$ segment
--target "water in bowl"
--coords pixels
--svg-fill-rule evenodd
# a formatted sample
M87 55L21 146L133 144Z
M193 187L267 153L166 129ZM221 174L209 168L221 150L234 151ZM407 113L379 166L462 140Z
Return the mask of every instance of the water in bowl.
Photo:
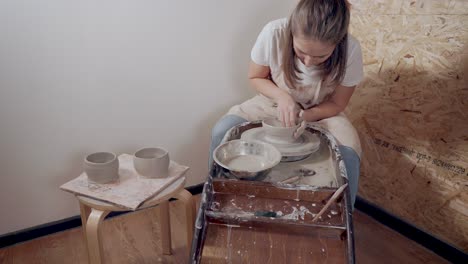
M239 155L233 157L229 160L227 161L227 165L231 170L242 171L251 171L253 172L260 171L266 168L266 162L264 157L257 155Z

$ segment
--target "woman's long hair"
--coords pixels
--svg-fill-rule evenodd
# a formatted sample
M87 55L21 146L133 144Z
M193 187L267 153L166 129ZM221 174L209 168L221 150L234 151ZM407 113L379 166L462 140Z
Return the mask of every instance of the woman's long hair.
M285 42L286 46L283 50L282 66L285 77L285 81L289 88L294 89L300 78L297 73L301 73L295 61L296 56L294 51L293 42L293 36L301 36L325 43L331 44L336 46L330 57L325 61L319 65L322 75L322 79L326 79L331 84L338 85L343 79L345 74L347 59L348 31L350 17L349 8L346 0L300 0L296 7L289 18Z

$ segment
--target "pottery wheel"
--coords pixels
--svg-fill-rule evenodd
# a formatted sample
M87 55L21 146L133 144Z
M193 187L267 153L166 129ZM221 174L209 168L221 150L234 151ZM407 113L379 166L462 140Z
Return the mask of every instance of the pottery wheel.
M283 142L270 140L265 131L262 127L250 129L242 133L241 139L249 141L259 141L271 144L275 146L281 153L283 157L294 157L307 155L311 154L319 149L320 145L320 140L318 136L306 130L304 132L296 141L292 142Z

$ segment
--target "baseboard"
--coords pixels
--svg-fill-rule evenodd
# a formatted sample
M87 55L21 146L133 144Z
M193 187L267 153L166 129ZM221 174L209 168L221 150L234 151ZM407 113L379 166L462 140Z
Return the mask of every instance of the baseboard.
M78 215L74 216L60 220L47 223L40 225L17 231L5 234L0 236L0 248L11 246L16 244L24 242L55 233L74 228L81 226L81 217ZM194 195L199 194L203 191L203 183L189 187L185 188ZM106 218L110 218L132 212L133 211L127 211L123 212L111 212Z
M444 258L452 263L468 263L468 255L461 250L433 236L389 213L384 210L358 196L356 200L355 208L370 216L379 222L408 238L416 242ZM0 236L0 248L11 246L23 242L69 229L81 226L81 219L79 215L25 229L10 233ZM203 191L203 183L185 188L194 195L199 194ZM109 214L107 218L113 217L131 212L113 212Z
M373 218L382 224L392 229L406 237L414 241L432 251L436 254L444 258L452 263L468 263L468 255L461 250L449 244L430 234L386 211L374 204L358 196L355 204L355 208Z

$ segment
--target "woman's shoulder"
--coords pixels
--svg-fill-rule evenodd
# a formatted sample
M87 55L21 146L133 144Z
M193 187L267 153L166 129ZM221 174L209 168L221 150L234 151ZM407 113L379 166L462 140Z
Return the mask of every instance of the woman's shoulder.
M287 27L288 19L278 19L269 22L265 25L258 36L256 41L252 49L251 54L251 59L257 64L272 67L279 64L280 60L281 52L281 48L284 42L283 41Z
M354 37L353 35L349 34L348 35L348 51L352 52L353 51L357 49L361 49L359 40Z
M281 18L269 22L264 26L263 31L265 31L272 34L282 34L285 29L287 28L288 20L287 18Z
M286 18L281 18L279 19L273 20L267 23L265 27L270 29L273 30L285 29L286 28L288 23L288 19Z

